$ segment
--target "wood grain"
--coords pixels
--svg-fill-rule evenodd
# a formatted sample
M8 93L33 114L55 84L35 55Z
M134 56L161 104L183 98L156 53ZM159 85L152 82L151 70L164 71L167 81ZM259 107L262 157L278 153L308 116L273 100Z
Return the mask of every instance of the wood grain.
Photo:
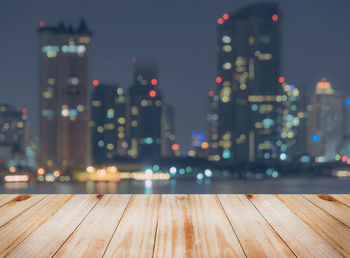
M243 248L248 258L249 257L295 257L295 256L278 235L271 227L264 218L254 206L246 197L245 195L217 195L220 201Z
M33 205L43 199L47 195L19 195L10 201L6 203L0 207L0 227L7 223L9 221L14 218Z
M345 205L341 202L334 198L329 195L321 194L317 194L319 195L303 195L304 198L313 203L334 217L349 227L350 227L350 207L349 207Z
M350 228L341 223L333 217L310 202L305 199L301 196L295 195L278 195L277 197L292 211L315 231L330 243L341 253L345 256L350 256Z
M350 195L349 195L333 194L329 195L341 202L349 207L350 207Z
M72 195L50 195L45 198L28 209L0 228L0 257L4 256L8 253L23 240L35 230L50 217L64 205L67 201L71 199Z
M165 257L163 258L172 257L194 257L194 241L193 230L190 215L187 197L186 195L163 195L161 201L158 224L155 248L154 253L154 257Z
M125 212L105 252L104 257L152 257L155 239L161 196L159 195L133 195Z
M69 238L59 250L54 257L102 257L103 254L124 212L131 197L131 195L104 195L103 197ZM90 233L94 231L94 235Z
M8 257L49 257L53 255L70 235L77 227L92 208L100 199L99 195L75 195L58 211L45 222L35 231L14 248L8 255Z
M17 193L17 195L15 194L11 194L9 195L0 195L0 205L1 207L4 203L5 204L15 198L19 196Z
M279 200L275 197L271 195L247 195L249 199L261 213L273 228L295 254L299 257L341 257L340 253L335 248L319 235L309 226L290 210Z
M192 221L195 240L195 253L197 257L245 257L244 252L235 234L232 229L231 225L216 196L214 195L189 195L189 205Z
M289 257L294 255L298 257L350 257L349 195L136 195L0 195L0 257L23 257L27 258L48 257L200 257Z

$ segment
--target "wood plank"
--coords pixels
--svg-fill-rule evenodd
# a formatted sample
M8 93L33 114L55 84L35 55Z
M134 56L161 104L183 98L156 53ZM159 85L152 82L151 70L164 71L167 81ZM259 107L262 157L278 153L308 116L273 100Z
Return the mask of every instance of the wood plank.
M102 199L98 203L79 226L68 239L55 255L54 257L102 257L103 254L124 212L131 197L131 195L104 195Z
M278 235L271 227L264 218L254 206L246 197L245 195L218 195L219 199L244 250L248 258L249 257L295 257L295 256Z
M105 252L104 257L152 257L155 239L161 196L159 195L133 195L125 212Z
M197 257L245 257L244 252L232 228L220 203L215 195L189 195L188 198L195 240L195 253Z
M48 257L53 255L76 228L99 200L102 197L99 195L75 195L65 205L45 222L35 231L25 239L10 252L7 257Z
M29 195L23 194L25 195L20 195L11 200L0 207L0 227L4 225L12 219L14 218L33 205L41 200L47 196L45 195Z
M248 198L260 212L293 252L299 257L341 257L341 254L330 244L297 216L290 210L277 198L271 195L247 195Z
M11 194L7 195L0 195L0 206L4 205L5 204L10 201L19 196L18 194Z
M189 209L188 200L186 195L162 195L159 216L155 248L154 257L162 257L166 258L171 257L194 257L194 242L193 231Z
M67 201L71 199L72 195L50 195L45 198L31 207L9 222L0 228L0 257L4 256L8 253L23 240L35 230L51 216L64 205Z
M347 206L340 202L336 199L328 195L323 194L320 194L316 195L303 195L304 199L305 198L319 207L340 221L349 227L350 227L350 207Z
M331 196L341 202L349 207L350 207L350 195L348 194L332 194L329 196Z
M315 231L319 234L336 248L341 253L345 256L350 256L350 228L349 228L321 209L301 196L299 195L278 195L277 197L292 211Z

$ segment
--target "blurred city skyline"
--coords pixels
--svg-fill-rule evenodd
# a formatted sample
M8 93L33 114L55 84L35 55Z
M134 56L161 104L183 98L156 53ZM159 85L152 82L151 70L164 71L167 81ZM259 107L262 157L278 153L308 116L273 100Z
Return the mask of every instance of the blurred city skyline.
M0 30L4 39L0 43L3 60L0 65L2 73L2 83L7 87L0 97L0 102L23 106L29 108L29 117L32 121L33 135L38 136L38 94L39 90L38 69L38 42L36 30L40 21L44 21L46 25L57 25L60 20L71 22L76 26L80 18L84 16L93 33L91 67L91 81L97 79L103 82L118 84L126 90L132 83L132 58L145 59L152 59L158 62L160 86L166 101L174 106L176 119L175 135L184 152L190 148L192 130L208 133L206 116L208 108L207 97L208 91L216 89L216 48L217 18L225 12L232 13L242 6L263 1L223 1L192 3L179 2L168 4L159 1L116 4L118 3L94 4L90 1L50 3L42 1L29 2L3 3L0 12ZM289 82L312 91L323 76L332 83L335 90L347 91L347 79L344 69L350 56L350 36L345 27L350 21L345 10L350 6L349 2L339 0L331 5L329 1L287 2L278 1L282 14L282 73Z

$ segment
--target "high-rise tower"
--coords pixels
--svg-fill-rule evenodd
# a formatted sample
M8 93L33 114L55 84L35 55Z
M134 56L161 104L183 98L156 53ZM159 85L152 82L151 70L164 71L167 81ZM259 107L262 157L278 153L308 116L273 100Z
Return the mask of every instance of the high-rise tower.
M161 154L161 124L162 102L161 93L159 89L159 80L157 76L157 70L155 62L139 61L134 64L134 82L132 86L129 90L129 109L128 122L130 134L130 142L129 155L134 158L138 158L142 160L156 160L160 158Z
M218 20L218 44L217 53L218 61L216 82L219 99L218 111L218 132L219 152L222 160L236 159L242 161L255 161L261 159L277 158L277 150L276 143L278 136L278 114L281 110L277 97L282 93L280 83L283 79L280 72L280 22L281 16L277 4L271 3L250 5L231 14L224 14Z
M40 54L39 58L40 84L40 143L39 166L50 169L65 169L75 167L86 167L90 162L90 133L89 129L90 105L89 97L90 97L89 81L90 71L90 47L91 33L83 19L76 30L71 26L66 27L62 22L56 27L51 27L45 26L43 22L40 23L39 34L39 40Z

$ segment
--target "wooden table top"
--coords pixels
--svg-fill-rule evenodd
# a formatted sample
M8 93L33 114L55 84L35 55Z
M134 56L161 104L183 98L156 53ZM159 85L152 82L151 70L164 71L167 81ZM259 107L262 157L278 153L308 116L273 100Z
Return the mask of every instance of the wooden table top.
M350 195L0 195L0 257L153 257L316 257L350 257Z

